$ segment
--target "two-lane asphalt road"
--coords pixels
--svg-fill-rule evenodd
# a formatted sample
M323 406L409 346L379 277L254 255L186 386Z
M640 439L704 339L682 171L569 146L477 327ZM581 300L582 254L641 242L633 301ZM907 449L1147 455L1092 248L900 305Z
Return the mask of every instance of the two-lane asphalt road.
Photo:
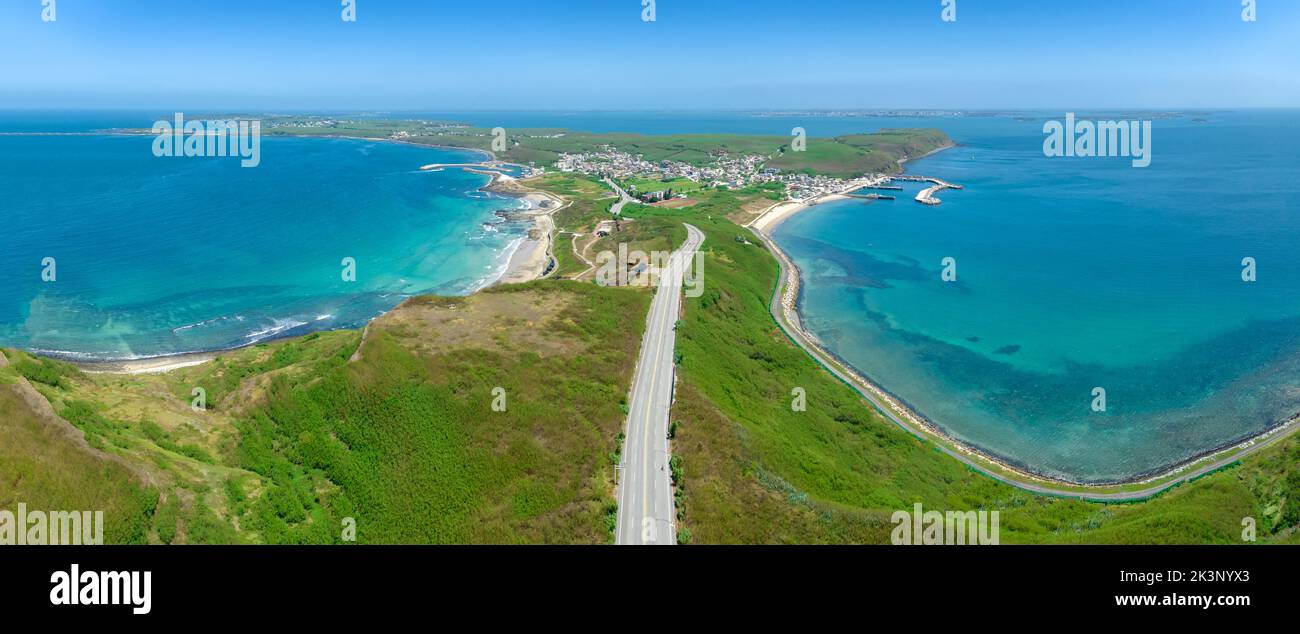
M619 196L619 200L610 208L610 213L615 216L620 216L623 207L630 202L636 202L636 199L632 197L622 188L609 178L605 178L604 182L616 191Z
M674 328L680 310L683 275L704 238L702 232L687 223L688 237L679 250L673 253L659 280L659 285L652 303L635 373L621 464L616 535L616 544L645 545L675 545L673 494L670 482L668 432L669 412L673 397L675 333Z

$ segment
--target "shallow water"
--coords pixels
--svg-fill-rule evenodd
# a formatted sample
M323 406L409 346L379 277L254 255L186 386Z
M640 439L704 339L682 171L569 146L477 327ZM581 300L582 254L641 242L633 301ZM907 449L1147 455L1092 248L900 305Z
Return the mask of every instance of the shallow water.
M498 223L494 210L516 208L520 202L477 191L489 178L457 170L419 172L428 163L480 160L476 153L343 139L262 138L260 167L241 169L238 158L157 158L151 152L152 137L104 136L0 136L0 200L4 200L4 230L0 237L0 344L88 359L118 359L227 348L314 330L358 326L416 293L465 294L496 278L525 226ZM56 282L42 281L43 259L54 257ZM343 281L343 258L356 260L356 282ZM41 120L12 123L9 128L35 128L46 123Z
M910 183L895 201L839 201L818 206L779 225L774 237L804 271L802 309L808 328L835 353L962 440L1040 472L1082 481L1110 481L1150 472L1282 422L1300 411L1300 215L1298 207L1300 122L1296 112L1251 111L1154 120L1152 165L1137 170L1124 158L1046 158L1042 151L1042 121L1010 118L964 119L944 127L962 146L909 164L908 172L940 177L967 187L938 193L944 204L928 208L910 200L920 186ZM940 273L944 257L956 259L957 281L943 283ZM1255 258L1259 280L1243 283L1241 260ZM1106 411L1094 411L1094 387L1105 389Z

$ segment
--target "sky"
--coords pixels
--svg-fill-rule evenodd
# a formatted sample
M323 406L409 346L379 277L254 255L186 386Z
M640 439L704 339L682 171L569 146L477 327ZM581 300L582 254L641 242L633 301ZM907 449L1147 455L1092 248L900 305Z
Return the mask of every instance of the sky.
M355 0L356 22L342 20L342 0L0 0L0 109L172 108L274 111L856 109L1202 108L1300 107L1300 1L1257 0L1255 22L1242 20L1242 0L655 0L655 21L643 21L643 0ZM55 2L55 21L42 21L42 3ZM956 5L956 21L944 21L945 1Z

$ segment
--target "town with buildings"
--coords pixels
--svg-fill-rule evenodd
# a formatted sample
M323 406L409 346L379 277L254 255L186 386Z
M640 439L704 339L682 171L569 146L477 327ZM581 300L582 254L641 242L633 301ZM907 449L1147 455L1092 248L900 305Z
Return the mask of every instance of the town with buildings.
M705 167L682 162L666 160L655 162L645 160L641 155L634 155L608 146L600 151L562 154L554 166L561 172L575 172L602 178L608 177L619 180L638 179L655 179L666 183L679 179L688 179L705 187L738 189L750 186L777 183L785 184L786 194L790 200L806 200L826 195L846 192L883 183L888 177L882 174L847 179L801 173L785 172L765 165L770 157L758 155L733 155L725 153L715 153L713 162ZM659 197L663 192L647 192L642 195L651 199ZM686 197L685 193L678 193L677 197Z

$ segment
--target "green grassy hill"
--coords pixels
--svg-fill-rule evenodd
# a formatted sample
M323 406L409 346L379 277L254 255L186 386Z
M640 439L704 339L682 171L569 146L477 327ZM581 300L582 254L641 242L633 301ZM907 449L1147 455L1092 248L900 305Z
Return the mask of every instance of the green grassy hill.
M90 443L147 473L164 497L134 508L136 531L112 530L108 540L165 543L339 543L345 517L355 520L358 543L604 543L612 539L614 458L641 327L624 316L648 311L649 292L557 282L499 288L467 298L416 298L371 324L364 340L353 331L316 334L230 353L211 363L156 376L90 375L10 351L50 381L41 389L56 411L83 431ZM68 451L46 455L36 442L4 443L3 477L24 481L20 491L31 504L97 504L139 497L135 486L107 468ZM28 432L30 414L0 386L0 438ZM189 405L194 387L207 390L207 409L196 412ZM504 390L505 411L494 411L495 387ZM35 369L49 363L59 372Z
M91 446L77 429L44 407L31 384L36 381L61 382L70 369L45 364L11 352L10 358L17 357L15 367L5 367L5 355L0 355L0 509L17 514L19 504L26 504L29 510L52 511L104 511L104 543L144 543L147 539L148 526L158 499L158 490L148 484L147 476L129 464Z
M648 135L629 133L597 133L547 128L514 128L506 130L507 147L497 158L518 163L552 166L561 154L600 151L612 147L631 154L638 154L651 163L667 160L707 166L718 154L772 156L768 165L787 171L841 177L853 177L869 173L896 173L899 160L918 157L953 142L938 129L893 129L829 138L817 137L813 128L805 151L791 151L792 137L721 134ZM433 125L401 120L374 120L340 121L329 127L306 127L271 118L279 126L265 130L267 134L280 135L386 137L401 132L407 142L489 151L493 145L492 128L461 127L443 129Z

